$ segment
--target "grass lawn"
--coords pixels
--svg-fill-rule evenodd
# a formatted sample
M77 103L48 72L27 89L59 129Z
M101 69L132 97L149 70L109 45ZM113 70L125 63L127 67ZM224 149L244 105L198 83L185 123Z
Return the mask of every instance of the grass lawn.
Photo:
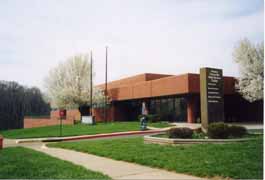
M109 179L111 178L100 173L91 171L84 168L80 166L75 165L69 162L58 159L36 151L29 149L21 147L14 147L10 148L5 148L0 151L0 179L44 179L68 179L72 178L77 179Z
M63 125L62 135L65 136L87 135L88 135L104 133L121 132L129 131L140 130L140 122L133 121L135 122L122 122L102 123L98 123L95 125L86 125L82 124L70 125ZM5 131L0 131L0 135L1 134L6 138L28 138L49 137L55 137L60 135L60 126L56 125L58 126L50 126L34 128L24 129L9 130ZM152 123L153 126L157 125L158 126L164 126L164 123Z
M147 126L159 128L171 127L175 125L171 125L166 122L160 121L162 122L151 123L147 123Z
M52 146L64 148L80 151L124 161L133 162L144 165L156 167L187 174L203 177L213 177L217 176L234 178L239 179L262 179L263 175L263 140L261 137L254 141L242 143L220 144L205 144L189 145L169 146L165 146L153 144L144 144L142 136L135 138L128 138L101 140L94 141L66 142L51 144L48 146Z

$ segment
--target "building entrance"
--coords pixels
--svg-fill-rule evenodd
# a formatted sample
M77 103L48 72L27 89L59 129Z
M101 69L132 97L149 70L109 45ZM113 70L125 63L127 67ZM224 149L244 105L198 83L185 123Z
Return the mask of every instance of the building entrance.
M149 105L149 110L151 114L154 114L159 115L159 116L162 121L177 122L183 122L187 121L187 104L185 98L176 97L173 97L169 98L165 98L151 99Z
M119 104L122 108L126 116L126 120L133 121L133 120L137 120L141 114L142 104L143 101L145 101L150 115L156 115L156 117L162 121L177 122L186 122L187 120L187 102L185 98L183 97L169 97L165 98L143 99L142 99L120 102Z

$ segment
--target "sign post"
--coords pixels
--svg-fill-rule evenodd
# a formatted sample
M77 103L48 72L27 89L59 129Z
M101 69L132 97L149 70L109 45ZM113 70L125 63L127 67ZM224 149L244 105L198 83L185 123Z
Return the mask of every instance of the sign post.
M209 131L208 130L208 125L213 122L223 122L224 120L224 107L223 78L222 71L221 69L209 68L201 68L200 71L200 90L201 112L201 116L202 130L205 132Z
M60 137L62 137L62 119L65 118L66 118L66 110L65 109L61 109L60 111L59 109L60 123Z

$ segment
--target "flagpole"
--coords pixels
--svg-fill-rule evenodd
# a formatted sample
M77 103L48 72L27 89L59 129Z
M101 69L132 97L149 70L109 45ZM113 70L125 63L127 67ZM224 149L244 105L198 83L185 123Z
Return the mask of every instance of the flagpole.
M107 61L108 57L108 48L106 45L106 55L105 59L106 57L105 64L105 101L104 116L104 121L107 122L107 94L108 96L107 87L107 74L108 68L107 70L108 66L108 59Z
M92 52L91 50L90 59L91 57L90 62L90 115L93 116L92 113L93 98L93 61Z

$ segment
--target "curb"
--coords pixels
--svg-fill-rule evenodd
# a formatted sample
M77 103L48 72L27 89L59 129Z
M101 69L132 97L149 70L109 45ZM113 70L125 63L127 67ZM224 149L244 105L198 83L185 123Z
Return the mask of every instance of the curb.
M177 144L220 144L229 143L244 142L254 140L257 138L251 138L233 139L182 139L176 138L172 139L168 138L152 137L151 135L146 135L148 136L144 136L144 141L145 143L162 144L176 145Z
M41 142L54 142L69 141L80 140L89 139L93 139L111 137L125 136L136 135L143 135L160 133L166 131L163 129L158 129L160 130L156 130L138 131L120 132L104 134L86 135L81 136L65 137L42 138L30 139L20 139L16 140L16 143L24 143Z
M73 137L64 139L63 141L79 140L84 139L93 139L97 138L112 137L122 136L133 135L143 135L147 134L160 133L164 131L165 130L149 130L147 131L134 131L118 133L103 134L91 135L83 137Z

